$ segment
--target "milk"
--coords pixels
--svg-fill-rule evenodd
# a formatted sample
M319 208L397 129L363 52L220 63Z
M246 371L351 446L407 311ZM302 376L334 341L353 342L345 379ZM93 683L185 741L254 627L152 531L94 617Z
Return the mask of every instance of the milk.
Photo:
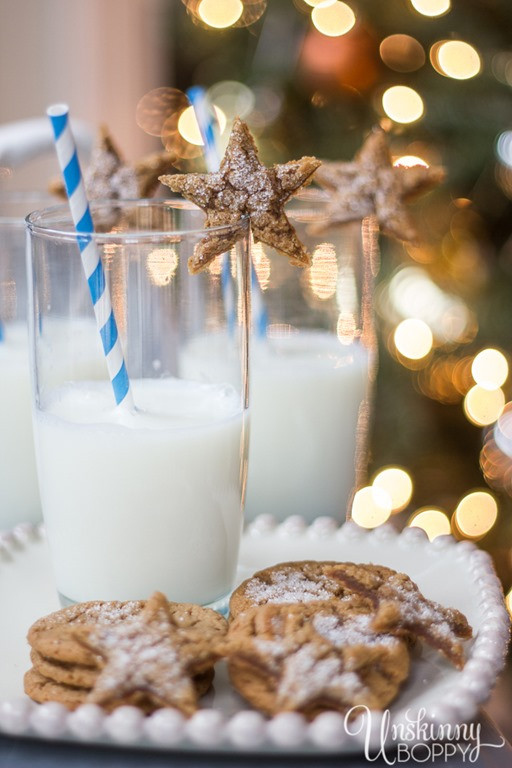
M207 604L227 594L231 588L235 572L242 521L241 497L244 478L244 424L239 395L229 386L216 386L170 379L152 380L131 381L138 412L132 414L114 406L110 384L89 382L59 388L36 417L36 439L42 504L59 593L70 600L147 598L154 590L160 590L173 600Z
M7 529L23 521L37 522L42 518L37 478L32 421L32 398L29 365L28 336L26 323L16 321L3 325L4 338L0 343L0 529ZM49 369L48 382L64 381L81 374L95 379L105 376L105 363L98 332L93 322L77 321L70 326L57 320L47 322L48 337L52 339L51 347L42 342L40 347L41 363ZM69 344L70 336L78 352L74 360L65 355L60 356L62 362L57 365L48 361L53 348Z
M368 372L368 351L356 342L344 347L332 333L302 331L288 336L253 345L250 398L252 417L247 489L245 510L248 520L259 514L269 513L280 519L299 514L309 521L324 514L344 520L348 502L355 484L358 415L367 392Z
M250 383L251 427L245 512L247 520L268 512L281 520L290 515L299 514L310 521L318 516L329 515L343 520L355 482L358 441L358 420L360 409L367 396L369 356L367 350L358 343L343 345L333 333L320 331L293 331L285 335L252 340L250 355ZM208 347L212 358L224 360L223 366L229 367L226 338L219 334L216 339L201 337L194 339L181 357L181 369L185 375L201 379ZM227 351L223 358L216 347L225 345Z
M0 343L0 529L7 529L22 521L38 522L41 515L33 441L32 415L27 330L25 324L13 323L4 327L4 339Z

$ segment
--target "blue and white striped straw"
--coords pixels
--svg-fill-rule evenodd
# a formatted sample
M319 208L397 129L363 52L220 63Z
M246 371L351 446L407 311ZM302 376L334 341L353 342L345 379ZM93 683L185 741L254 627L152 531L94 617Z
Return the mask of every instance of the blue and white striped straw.
M110 294L106 281L102 262L93 236L94 228L78 158L76 146L69 122L69 107L63 103L48 107L47 112L53 128L57 155L67 194L72 218L77 234L77 242L94 309L97 324L101 338L107 366L117 406L122 403L125 407L134 408L132 393L111 302Z
M221 160L219 148L219 130L217 117L204 89L199 86L192 86L186 93L194 110L204 146L205 163L209 172L214 172L219 169ZM251 277L253 313L255 319L257 332L260 337L265 337L268 323L268 316L257 275L254 266L251 260ZM224 254L222 265L221 282L223 293L225 311L229 329L231 333L235 322L236 312L231 281L229 272L230 270L228 254Z

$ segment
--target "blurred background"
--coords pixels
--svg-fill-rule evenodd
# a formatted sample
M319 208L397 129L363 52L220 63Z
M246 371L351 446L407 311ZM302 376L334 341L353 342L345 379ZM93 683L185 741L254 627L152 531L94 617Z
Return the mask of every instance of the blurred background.
M87 122L93 131L105 121L129 163L164 146L178 171L203 170L200 138L187 110L186 88L204 84L217 111L225 140L235 114L244 117L257 139L262 160L268 164L312 154L324 159L351 160L375 123L387 129L394 163L444 165L447 180L411 208L422 235L422 245L412 247L382 237L376 301L380 347L380 363L372 432L369 480L391 490L396 525L421 525L431 538L451 530L458 538L469 538L491 552L512 608L512 386L509 373L512 345L512 6L509 0L323 0L67 0L0 0L0 124L42 116L48 103L66 101L75 117ZM44 187L57 171L53 151L18 167L0 166L0 188ZM385 520L390 511L361 512L358 522L369 527Z

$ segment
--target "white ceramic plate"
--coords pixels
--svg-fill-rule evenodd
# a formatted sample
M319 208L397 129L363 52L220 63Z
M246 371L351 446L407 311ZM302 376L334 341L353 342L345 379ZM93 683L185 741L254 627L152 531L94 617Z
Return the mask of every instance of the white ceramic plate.
M32 622L59 607L46 542L40 531L26 524L7 534L0 534L0 612L2 627L0 634L0 731L38 738L61 739L163 749L308 753L325 750L346 753L363 749L364 727L358 736L348 735L342 715L325 712L308 725L300 715L288 713L268 719L249 709L229 686L224 666L219 663L213 689L202 702L202 709L187 721L175 710L163 709L146 719L133 707L123 707L106 717L96 706L84 705L71 714L56 702L37 706L23 695L23 674L30 666L26 632ZM469 542L457 542L450 537L439 537L431 544L420 529L410 527L400 534L387 525L368 533L351 522L339 527L334 520L319 517L309 528L301 518L293 517L278 525L272 518L261 516L247 529L242 540L238 581L262 567L289 560L318 559L378 563L410 574L426 597L463 611L474 629L474 639L467 643L467 663L462 671L457 670L437 654L425 648L413 659L411 676L391 708L392 721L398 724L420 716L423 723L453 725L471 720L490 693L504 662L509 632L509 622L500 585L489 556Z

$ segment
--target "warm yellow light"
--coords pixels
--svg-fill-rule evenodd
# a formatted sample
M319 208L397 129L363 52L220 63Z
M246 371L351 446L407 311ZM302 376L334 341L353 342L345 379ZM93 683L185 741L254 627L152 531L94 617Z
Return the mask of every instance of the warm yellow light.
M170 283L175 273L178 263L178 258L174 249L170 248L156 248L148 254L146 262L146 267L149 274L150 278L154 285L159 286L164 286Z
M389 88L385 91L382 97L382 105L385 112L390 118L396 122L403 123L411 123L421 118L424 112L424 105L421 96L413 89L407 86L396 85Z
M486 426L495 422L499 417L505 405L505 396L503 392L500 388L492 390L485 389L479 385L474 385L467 393L464 399L464 411L469 421L478 426Z
M325 2L325 0L304 0L305 3L314 8L315 7Z
M425 160L418 156L412 155L405 155L395 159L392 164L396 167L403 167L408 168L416 166L420 166L428 168L429 164Z
M431 59L437 63L436 69L446 76L455 79L463 80L471 78L475 76L480 72L481 66L480 56L475 48L469 44L465 42L457 40L448 40L433 48Z
M243 3L239 0L201 0L197 9L197 12L202 21L209 26L216 28L226 28L237 22L240 18L244 9Z
M433 344L433 335L429 326L422 320L415 318L409 318L402 321L396 328L394 334L394 341L397 351L406 358L413 360L419 360L426 356L431 351Z
M454 514L456 526L463 535L472 538L480 538L490 531L496 521L498 513L498 507L495 499L488 491L475 491L466 495L458 504Z
M505 598L505 600L506 606L508 611L512 618L512 588L507 594Z
M439 16L450 10L451 6L450 0L411 0L411 4L417 11L423 15L431 17Z
M411 527L419 527L425 531L430 541L441 535L448 535L451 531L451 526L450 521L447 515L443 510L436 508L423 508L416 511L407 524Z
M254 243L252 240L251 248L252 258L254 267L258 281L261 290L266 290L269 284L271 271L271 263L269 258L264 253L262 242Z
M309 272L309 280L312 292L321 300L327 300L336 293L338 272L337 260L335 248L332 243L324 242L319 245L313 253L311 266Z
M471 372L476 383L483 388L489 390L494 390L500 388L505 382L508 376L509 370L507 359L498 349L488 348L477 354L474 359L471 368Z
M188 106L181 114L179 118L177 127L180 134L185 140L194 145L200 146L204 146L196 116L193 106ZM220 133L224 131L227 122L224 113L218 107L214 105L214 109L218 120Z
M366 528L374 528L386 522L389 518L391 514L391 500L389 495L381 489L371 486L366 486L357 491L354 497L352 508L352 519L360 526Z
M373 481L372 486L385 491L389 496L391 500L392 511L396 513L404 509L411 499L413 488L412 480L409 474L404 470L398 467L388 467L378 472Z
M314 25L318 31L327 36L334 37L340 36L347 33L355 25L355 15L352 9L346 4L338 0L327 0L317 5L316 5L311 13L311 18Z

